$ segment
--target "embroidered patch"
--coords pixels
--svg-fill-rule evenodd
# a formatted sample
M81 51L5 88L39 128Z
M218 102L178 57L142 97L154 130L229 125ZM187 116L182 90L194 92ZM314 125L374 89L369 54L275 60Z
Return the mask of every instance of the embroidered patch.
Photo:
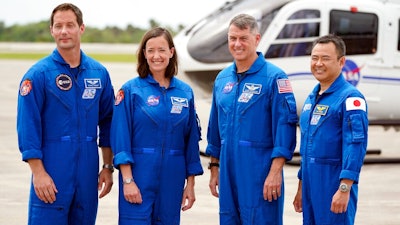
M124 91L121 89L120 89L117 94L115 98L115 103L114 103L116 106L120 104L124 98Z
M91 79L84 79L85 87L86 88L102 89L101 88L101 80L98 78L95 78Z
M251 93L242 93L239 98L238 101L238 102L247 103L248 103L253 96L253 94Z
M29 94L32 88L32 84L31 80L27 79L25 80L21 83L20 90L20 94L21 96L25 96Z
M316 105L316 107L314 109L313 114L316 115L326 115L326 114L328 110L329 106L325 105Z
M317 125L321 117L321 115L315 115L315 113L312 117L310 124L313 125Z
M94 98L96 93L96 89L92 88L88 88L84 90L82 97L82 99L92 99Z
M188 99L186 98L175 97L171 97L171 101L172 105L178 105L184 107L188 107Z
M230 93L232 90L235 84L235 82L230 82L226 83L226 84L223 89L222 92L226 94L226 93Z
M174 114L180 114L182 111L183 106L181 105L172 105L171 111L170 112Z
M62 90L67 91L71 89L72 87L72 81L70 77L68 75L64 74L61 74L56 77L56 83L57 87L61 89Z
M147 99L147 104L150 106L155 106L159 104L159 100L160 96L158 96L150 95Z
M243 89L243 93L260 94L261 92L262 86L261 84L245 83Z
M359 97L350 97L346 99L346 111L355 110L361 110L366 111L366 103L364 99Z
M277 80L278 92L281 93L291 93L293 92L291 84L289 80L290 79L279 79Z
M305 104L303 107L303 112L306 111L310 110L312 105L313 104L307 103L309 104Z

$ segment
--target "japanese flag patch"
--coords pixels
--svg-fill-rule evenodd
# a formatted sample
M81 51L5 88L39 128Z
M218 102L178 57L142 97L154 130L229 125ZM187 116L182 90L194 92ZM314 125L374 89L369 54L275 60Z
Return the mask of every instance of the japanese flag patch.
M350 97L346 99L346 111L355 110L361 110L366 111L366 103L364 99L359 97Z

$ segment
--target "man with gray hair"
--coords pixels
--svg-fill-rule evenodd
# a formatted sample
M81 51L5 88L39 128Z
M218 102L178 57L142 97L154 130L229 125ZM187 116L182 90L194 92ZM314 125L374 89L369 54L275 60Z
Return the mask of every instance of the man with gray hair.
M214 83L212 103L208 128L206 153L212 157L209 166L211 173L209 185L212 195L219 197L220 209L220 224L227 225L274 224L282 224L284 195L283 167L286 161L292 158L296 143L296 129L297 117L295 100L290 82L286 74L281 69L265 60L264 55L256 50L261 38L255 18L246 14L240 14L232 19L229 26L228 35L229 50L234 59L233 63L219 73Z

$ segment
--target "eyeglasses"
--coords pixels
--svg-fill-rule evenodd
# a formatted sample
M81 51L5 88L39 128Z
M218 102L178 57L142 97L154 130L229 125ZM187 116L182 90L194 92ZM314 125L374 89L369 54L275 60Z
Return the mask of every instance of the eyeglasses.
M320 57L316 56L312 56L311 59L311 61L316 62L321 61L319 62L326 63L327 63L335 59L329 56L324 56ZM338 55L337 60L341 60L339 59L343 57L343 56L339 56Z

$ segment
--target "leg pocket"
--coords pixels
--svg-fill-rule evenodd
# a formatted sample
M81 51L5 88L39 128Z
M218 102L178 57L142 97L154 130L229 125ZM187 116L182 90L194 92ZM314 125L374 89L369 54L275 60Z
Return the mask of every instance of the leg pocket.
M28 224L33 225L51 225L55 224L60 225L67 225L68 217L68 211L65 206L56 203L50 204L42 203L44 204L35 204L35 203L30 205L29 214Z

